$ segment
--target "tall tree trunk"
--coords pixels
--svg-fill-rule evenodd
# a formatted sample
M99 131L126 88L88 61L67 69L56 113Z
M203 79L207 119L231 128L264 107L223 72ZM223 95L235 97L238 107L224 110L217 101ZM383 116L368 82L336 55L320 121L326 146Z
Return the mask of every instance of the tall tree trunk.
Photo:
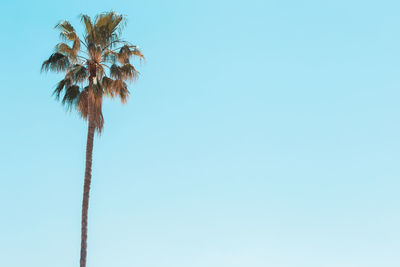
M87 244L88 222L88 215L89 201L91 181L92 171L92 157L93 147L95 128L93 122L89 121L86 151L86 163L85 174L84 187L82 207L82 211L81 234L81 248L80 263L80 267L86 267L87 251Z
M92 158L94 138L95 129L95 125L93 115L93 106L90 95L88 93L88 132L86 150L86 161L85 174L84 187L82 207L81 235L81 246L80 263L80 267L86 267L87 255L87 244L88 222L88 215L89 201L90 191L92 172ZM91 76L89 79L89 86L91 87L93 83L93 79Z

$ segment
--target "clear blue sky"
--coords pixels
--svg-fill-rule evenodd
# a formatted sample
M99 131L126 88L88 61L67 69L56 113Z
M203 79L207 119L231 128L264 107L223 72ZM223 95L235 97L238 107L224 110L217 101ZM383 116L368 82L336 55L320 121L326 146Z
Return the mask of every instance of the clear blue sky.
M400 263L400 168L400 3L396 1L309 1L228 0L180 1L19 1L2 3L1 79L0 228L0 265L10 267L67 267L79 265L80 219L87 126L75 113L68 114L50 95L61 75L40 73L41 64L50 54L59 37L53 27L60 19L68 19L79 26L78 14L85 13L92 15L112 9L128 16L128 24L123 36L139 45L148 61L138 66L142 77L131 87L132 97L126 106L108 100L104 105L105 133L95 140L93 182L89 219L88 267L378 267L398 267Z

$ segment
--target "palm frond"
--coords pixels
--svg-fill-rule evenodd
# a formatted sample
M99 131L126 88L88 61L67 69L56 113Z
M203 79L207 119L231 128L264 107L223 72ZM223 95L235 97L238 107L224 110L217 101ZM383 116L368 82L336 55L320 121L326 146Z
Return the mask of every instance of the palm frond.
M60 81L57 85L54 91L53 92L53 96L54 94L57 100L61 97L60 96L61 92L63 91L64 87L70 83L68 79L64 79Z
M103 97L103 87L102 89L101 83L98 78L97 80L96 78L96 81L92 86L91 90L96 101L98 101L96 100Z
M90 90L88 85L81 92L77 101L77 106L81 117L87 120L89 116L89 101L91 102L93 121L98 132L101 132L103 128L104 124L104 118L102 112L102 97L100 97L96 96L96 93L91 92L91 88Z
M120 101L121 99L122 104L125 104L127 101L129 97L130 92L129 92L127 84L122 80L116 80L114 84L114 86L116 89L117 92L118 90Z
M106 62L114 64L118 59L118 55L120 55L116 52L108 49L103 52L102 57L103 57L102 62Z
M110 76L115 79L118 80L128 80L132 81L137 78L138 74L139 74L135 67L131 64L128 63L121 66L115 65L117 64L112 64L110 68Z
M58 52L62 53L66 55L73 61L77 61L77 57L79 50L78 51L76 47L70 47L68 44L64 43L60 43L56 45L55 50L57 52ZM80 49L80 46L79 47Z
M103 65L101 64L97 64L97 77L103 77L105 72L104 69Z
M86 67L84 65L80 64L73 64L69 69L66 75L66 77L67 77L75 83L82 83L87 80L88 76L88 71Z
M72 48L76 55L79 53L81 46L81 40L78 38L76 38L73 43L73 44Z
M100 134L102 130L104 125L104 118L102 112L102 107L103 95L102 88L100 84L101 83L95 83L88 91L88 104L90 101L91 106L88 105L88 108L92 108L91 116L93 116L93 121L96 129Z
M138 74L139 74L135 67L132 65L128 63L129 64L124 64L124 65L120 67L120 70L122 75L122 79L124 80L128 80L132 81L137 78Z
M78 104L79 98L80 90L79 86L75 85L71 85L71 86L66 87L64 96L62 100L62 104L64 105L70 110Z
M74 28L69 21L65 20L61 21L60 23L56 24L55 28L61 31L74 32L75 32L75 29Z
M80 91L80 87L73 81L71 80L71 76L67 74L65 78L58 83L54 91L53 90L53 95L55 95L56 99L60 99L60 95L64 90L64 95L61 101L62 104L66 106L68 110L69 110L73 109L71 108L78 105Z
M88 116L88 87L85 87L81 92L78 99L78 108L79 112L82 117L83 118L87 120Z
M134 46L132 47L131 45L131 55L134 55L140 58L141 59L145 60L145 58L138 46Z
M105 76L104 78L103 76L102 83L103 91L105 95L111 98L113 98L117 95L119 95L118 91L117 93L114 86L115 82L116 81L110 78Z
M119 30L120 28L124 26L125 18L124 16L117 13L113 11L109 11L111 12L107 12L97 15L95 21L95 26L99 29L105 28L103 29L107 31L107 32L111 34L112 33Z
M122 80L115 80L107 77L103 77L102 84L103 90L105 95L111 98L119 97L120 98L122 103L125 104L127 101L129 97L129 92L127 84Z
M123 45L120 49L118 53L118 59L121 64L126 64L130 62L130 58L133 56L136 56L140 58L141 59L145 59L143 55L137 46L129 45Z
M100 45L96 43L89 43L88 46L88 51L90 59L98 63L101 62L102 56L102 49L101 45Z
M60 31L60 37L65 40L74 41L75 41L79 38L74 28L70 23L69 21L64 20L56 25L55 28Z
M119 36L122 30L122 26L124 25L123 21L125 21L123 16L112 11L110 12L106 12L96 16L95 23L94 27L96 32L96 41L104 47L108 46L113 42L119 39Z
M93 43L95 38L94 33L94 27L91 19L90 16L86 15L87 14L82 14L81 17L81 22L84 24L85 28L86 35L86 39L88 43Z
M70 65L70 62L67 56L61 53L57 52L51 55L48 60L44 61L41 68L41 71L50 71L59 72L66 71Z
M110 77L111 77L115 79L122 79L122 75L121 68L116 64L112 64L110 68Z
M100 98L98 102L97 101L94 107L94 118L95 126L100 135L104 127L104 117L102 111L102 98Z

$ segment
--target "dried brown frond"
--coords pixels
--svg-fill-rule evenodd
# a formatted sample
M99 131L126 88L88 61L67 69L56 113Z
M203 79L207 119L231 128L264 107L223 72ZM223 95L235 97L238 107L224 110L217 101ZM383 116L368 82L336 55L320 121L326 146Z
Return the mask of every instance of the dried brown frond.
M65 77L71 80L75 83L82 83L86 81L89 75L88 76L88 71L86 67L84 65L80 64L73 64L69 69Z
M66 71L70 65L70 61L67 56L61 53L57 52L51 55L48 60L44 61L42 65L41 71L50 71L59 72Z
M71 86L66 87L64 96L62 100L62 104L66 106L68 110L70 110L78 104L80 90L79 86L75 85L71 85Z
M80 94L78 100L78 110L80 111L80 115L86 120L88 119L88 88L86 87Z

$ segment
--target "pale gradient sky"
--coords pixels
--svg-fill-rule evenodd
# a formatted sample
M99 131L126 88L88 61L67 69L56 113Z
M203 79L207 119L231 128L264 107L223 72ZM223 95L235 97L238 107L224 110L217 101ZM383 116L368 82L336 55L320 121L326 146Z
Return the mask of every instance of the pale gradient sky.
M400 1L319 1L215 0L193 1L9 1L2 3L1 75L0 232L0 265L7 267L78 267L80 239L80 218L87 125L75 114L68 114L50 95L61 75L40 73L41 63L50 55L59 35L53 28L60 19L68 19L79 26L78 14L85 13L92 15L112 9L129 17L124 37L140 46L148 61L138 66L142 77L131 87L132 97L126 106L108 100L104 105L105 130L103 135L95 140L92 190L89 220L88 267L400 267L400 151Z

